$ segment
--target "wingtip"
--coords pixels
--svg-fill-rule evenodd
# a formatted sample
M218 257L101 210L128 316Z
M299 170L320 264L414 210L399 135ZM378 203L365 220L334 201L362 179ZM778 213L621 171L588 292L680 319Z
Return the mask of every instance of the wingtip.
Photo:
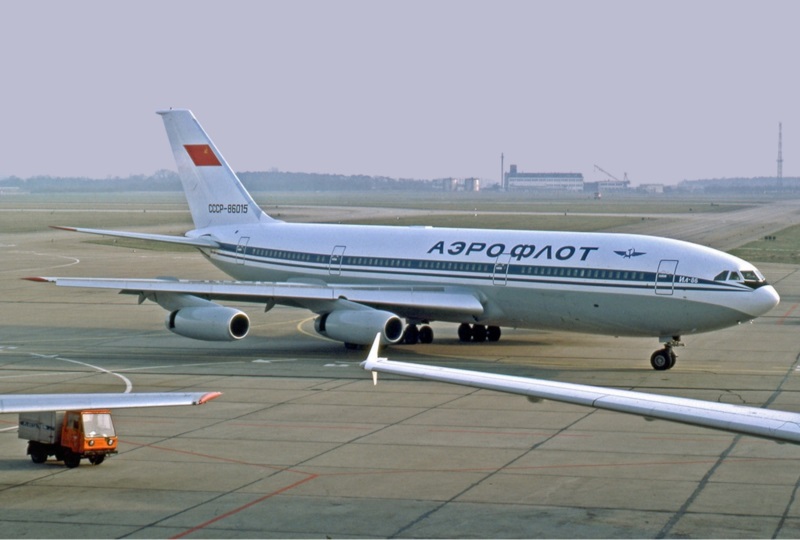
M77 232L78 229L74 227L60 226L50 225L49 228L58 230L62 230L74 232Z
M33 276L28 276L30 277L25 277L21 278L21 279L34 282L41 282L43 283L48 282L52 282L53 280L52 278Z
M201 405L206 403L221 396L223 392L214 391L216 392L209 392L205 394L197 401L197 405Z
M381 342L381 332L377 333L372 345L370 351L366 360L367 363L378 360L378 354Z

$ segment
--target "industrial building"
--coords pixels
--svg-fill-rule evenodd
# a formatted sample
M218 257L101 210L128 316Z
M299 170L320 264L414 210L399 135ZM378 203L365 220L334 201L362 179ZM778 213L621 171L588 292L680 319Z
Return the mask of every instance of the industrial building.
M582 192L584 189L584 179L582 173L537 173L519 172L516 165L511 165L509 172L504 174L504 182L506 191L531 191L540 190L549 191Z

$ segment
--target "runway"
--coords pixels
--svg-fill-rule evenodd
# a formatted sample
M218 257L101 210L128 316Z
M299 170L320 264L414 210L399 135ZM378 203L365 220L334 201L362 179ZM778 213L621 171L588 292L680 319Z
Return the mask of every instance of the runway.
M253 321L252 335L239 343L202 343L171 334L164 329L165 312L156 305L106 291L81 291L19 280L26 275L157 276L214 279L224 277L197 254L134 250L88 243L84 236L58 231L0 236L0 306L0 393L123 392L129 380L134 391L219 390L225 395L205 406L116 412L121 452L101 465L66 469L60 462L33 465L16 433L16 415L0 415L0 536L153 538L254 537L447 537L799 537L800 447L551 402L531 403L520 397L422 381L383 377L374 388L369 374L357 367L366 351L346 351L340 344L315 335L309 312L279 307L263 315L259 306L242 305ZM390 358L713 400L800 411L799 357L800 275L793 265L759 266L783 297L777 309L749 325L687 338L674 370L656 373L648 364L657 341L507 329L499 344L459 344L454 325L435 325L436 343L423 346L395 346L386 352ZM774 207L725 216L744 236L797 221L797 207L784 203L776 226ZM706 224L682 233L689 236L723 230ZM670 235L669 220L664 220L659 234ZM733 242L737 236L719 235L717 242Z

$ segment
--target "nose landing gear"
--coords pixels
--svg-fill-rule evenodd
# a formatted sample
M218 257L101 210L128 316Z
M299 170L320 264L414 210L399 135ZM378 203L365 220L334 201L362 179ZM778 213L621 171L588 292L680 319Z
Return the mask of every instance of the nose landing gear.
M656 351L651 356L650 361L652 368L659 371L671 369L675 365L677 357L673 349L675 346L683 346L683 344L680 340L680 336L673 336L672 339L664 343L664 348Z

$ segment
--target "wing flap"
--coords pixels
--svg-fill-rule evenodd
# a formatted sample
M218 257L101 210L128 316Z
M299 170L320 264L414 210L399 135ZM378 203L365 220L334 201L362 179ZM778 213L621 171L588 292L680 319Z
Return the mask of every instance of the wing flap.
M12 413L46 411L85 409L164 407L169 406L199 405L204 404L220 396L221 392L159 392L157 393L111 393L65 394L24 394L16 395L12 394L0 395L0 413Z

